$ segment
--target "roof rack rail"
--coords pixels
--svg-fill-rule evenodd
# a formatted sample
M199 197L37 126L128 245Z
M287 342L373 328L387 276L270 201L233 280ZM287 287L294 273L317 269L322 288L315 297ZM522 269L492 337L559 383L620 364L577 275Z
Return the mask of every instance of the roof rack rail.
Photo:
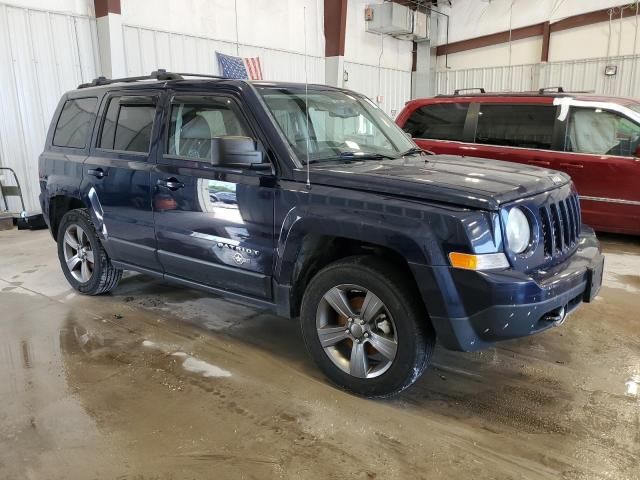
M461 92L477 90L481 93L483 94L486 93L485 89L482 87L473 87L469 88L465 88L459 89L454 90L454 95L459 95L460 93Z
M185 73L181 72L176 74L179 75L183 77L196 77L207 78L220 79L224 79L228 80L230 78L226 77L217 75L202 74L196 73Z
M77 89L106 85L116 83L128 83L143 80L180 80L184 78L180 74L169 72L164 69L159 69L154 71L149 75L131 77L127 77L111 79L101 76L94 79L90 82L79 85Z
M179 73L169 72L164 69L158 69L149 75L132 77L127 77L111 79L101 76L94 79L90 82L79 85L78 89L111 84L116 83L128 83L143 80L182 80L186 77L196 77L220 79L226 79L226 77L215 75L192 73Z
M540 88L538 91L539 94L549 93L553 93L555 90L555 93L564 93L565 91L563 87L559 86L555 87L548 87Z

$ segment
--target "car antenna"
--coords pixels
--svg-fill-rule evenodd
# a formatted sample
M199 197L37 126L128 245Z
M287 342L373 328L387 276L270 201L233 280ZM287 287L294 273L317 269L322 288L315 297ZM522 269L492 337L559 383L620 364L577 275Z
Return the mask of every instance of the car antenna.
M310 178L310 172L309 149L310 140L309 125L309 116L308 93L308 79L307 56L307 42L306 19L306 6L303 7L303 20L304 42L304 59L305 81L305 101L306 123L306 188L311 189Z

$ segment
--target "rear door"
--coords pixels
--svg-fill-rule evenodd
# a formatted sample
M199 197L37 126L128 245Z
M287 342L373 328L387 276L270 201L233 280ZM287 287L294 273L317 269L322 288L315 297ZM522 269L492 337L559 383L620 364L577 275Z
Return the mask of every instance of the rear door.
M134 94L123 92L112 92L105 97L101 105L99 127L94 130L94 140L90 153L84 164L83 190L91 206L97 225L105 239L104 245L112 259L148 269L161 270L156 254L156 245L151 204L150 173L157 151L157 142L151 142L158 135L157 109L161 94L156 91L138 91Z
M466 154L475 156L528 164L548 168L555 168L559 156L553 149L557 144L556 121L559 111L557 107L550 104L530 103L515 104L499 103L480 103L472 106L472 117L476 115L477 121L472 123L474 147Z
M406 120L403 127L421 147L439 154L464 155L530 164L552 169L557 161L557 155L554 151L561 143L561 136L557 129L557 120L558 108L549 103L534 102L515 104L507 102L439 102L416 108Z
M91 96L66 99L57 113L55 128L52 128L49 134L51 138L49 145L41 155L39 159L41 172L46 173L46 177L40 179L43 193L51 197L59 195L67 195L76 196L80 195L81 180L83 176L83 164L89 154L92 133L98 108L98 96ZM48 201L41 197L43 212L48 217Z
M179 94L171 98L167 110L168 115L162 142L164 150L151 176L158 255L166 275L185 282L194 282L260 299L268 299L272 297L271 281L275 243L273 219L274 215L275 175L271 170L233 169L217 165L217 156L211 152L211 138L229 136L247 136L258 140L257 127L243 111L234 95L221 89L210 93L196 94Z
M640 160L635 155L640 137L640 125L619 113L600 108L582 107L572 107L564 123L565 129L564 152L559 152L557 168L570 174L575 183L580 196L584 222L598 229L623 233L640 233Z

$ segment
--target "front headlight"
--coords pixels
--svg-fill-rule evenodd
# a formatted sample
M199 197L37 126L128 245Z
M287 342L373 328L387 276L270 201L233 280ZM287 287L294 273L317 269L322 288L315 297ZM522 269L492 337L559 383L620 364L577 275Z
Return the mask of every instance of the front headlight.
M507 244L510 250L517 254L523 253L530 244L532 235L531 228L527 217L525 214L520 208L514 207L509 211L506 226L506 230Z

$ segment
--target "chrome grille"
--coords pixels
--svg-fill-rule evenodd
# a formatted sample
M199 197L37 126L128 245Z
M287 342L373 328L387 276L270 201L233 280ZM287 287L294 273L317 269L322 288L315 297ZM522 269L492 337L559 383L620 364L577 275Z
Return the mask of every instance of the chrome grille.
M577 194L574 193L562 200L541 207L539 211L542 228L544 249L544 253L546 257L554 257L568 251L572 250L576 245L579 237L581 225L581 219L579 202Z

